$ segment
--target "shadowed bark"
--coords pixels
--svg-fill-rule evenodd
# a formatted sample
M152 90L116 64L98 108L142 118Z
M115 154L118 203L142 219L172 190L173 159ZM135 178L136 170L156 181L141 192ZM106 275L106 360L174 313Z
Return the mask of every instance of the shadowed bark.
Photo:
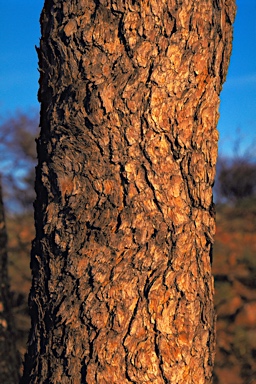
M0 382L6 384L17 384L19 377L19 357L15 343L15 330L11 307L11 299L9 287L9 283L7 261L7 236L5 224L4 209L2 198L1 178L0 180L0 285L1 283L0 292Z
M213 283L210 261L215 225L212 189L215 173L218 134L216 129L220 91L226 75L230 54L235 6L232 0L177 1L83 0L46 1L41 17L42 36L39 50L41 118L41 132L38 144L39 161L36 181L37 199L35 207L36 233L32 254L33 285L30 296L32 324L23 383L152 383L156 384L173 383L211 383L215 342L213 299Z

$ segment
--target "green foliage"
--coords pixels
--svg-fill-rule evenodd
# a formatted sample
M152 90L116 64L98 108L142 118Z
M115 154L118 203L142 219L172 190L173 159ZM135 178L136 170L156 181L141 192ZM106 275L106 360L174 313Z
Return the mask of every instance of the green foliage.
M216 299L215 301L215 305L219 305L220 303L229 301L234 295L230 282L222 282L216 281L215 284L215 289L217 293Z

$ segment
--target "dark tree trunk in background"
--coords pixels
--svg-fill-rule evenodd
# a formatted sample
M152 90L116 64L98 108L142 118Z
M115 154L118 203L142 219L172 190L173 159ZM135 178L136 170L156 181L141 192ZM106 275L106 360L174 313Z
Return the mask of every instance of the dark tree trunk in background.
M17 384L19 377L19 358L15 343L15 328L11 308L11 299L9 287L7 256L7 236L5 224L4 207L2 197L1 178L0 180L0 285L1 283L0 292L0 383L7 384Z
M32 253L33 284L30 297L32 324L23 383L100 383L156 383L211 383L215 342L213 299L213 282L210 259L215 225L212 192L216 163L218 134L216 128L218 117L219 94L226 75L230 54L235 6L232 0L177 1L132 0L46 0L41 17L42 36L39 53L40 72L41 132L38 144L39 161L36 183L37 197L35 212L37 233Z

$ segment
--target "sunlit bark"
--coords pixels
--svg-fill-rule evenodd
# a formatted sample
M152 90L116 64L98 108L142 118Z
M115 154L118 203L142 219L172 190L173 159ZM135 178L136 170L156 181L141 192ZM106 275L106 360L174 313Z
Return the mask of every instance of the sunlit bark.
M33 324L25 366L24 383L167 383L211 383L215 343L213 299L213 284L210 259L215 226L212 187L214 182L218 134L216 128L218 117L219 94L226 75L230 54L235 6L232 0L177 1L71 0L61 1L46 0L41 18L42 36L39 52L41 117L41 133L38 143L39 164L37 169L36 234L32 255L33 284L30 301Z

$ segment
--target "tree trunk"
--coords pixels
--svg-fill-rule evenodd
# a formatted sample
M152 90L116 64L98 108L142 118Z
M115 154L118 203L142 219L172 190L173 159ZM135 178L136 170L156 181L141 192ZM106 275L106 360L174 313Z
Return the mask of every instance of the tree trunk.
M0 383L7 384L17 384L19 377L19 357L15 343L15 330L11 307L11 299L9 287L9 283L7 261L7 236L5 224L4 209L2 197L1 178L0 181L0 285L1 283L0 292Z
M36 233L32 254L33 285L30 296L32 327L22 383L112 383L176 383L211 383L215 342L213 299L213 281L210 261L215 224L212 194L217 153L217 129L219 94L226 75L230 54L235 6L233 0L176 1L120 0L46 0L41 17L42 38L39 51L41 118L41 132L38 144L39 163L36 182L37 198L35 207Z

